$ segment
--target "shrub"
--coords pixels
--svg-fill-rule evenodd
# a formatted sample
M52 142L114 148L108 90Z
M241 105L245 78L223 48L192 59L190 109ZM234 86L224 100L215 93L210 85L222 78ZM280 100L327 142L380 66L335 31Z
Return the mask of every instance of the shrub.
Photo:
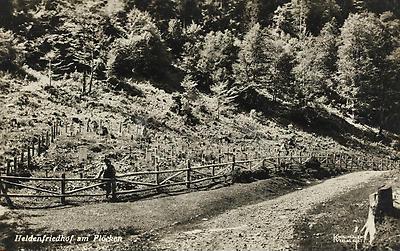
M2 70L7 71L12 70L19 64L20 60L21 52L21 48L15 43L16 39L14 35L11 31L7 31L1 28L0 29L0 70Z
M160 32L154 24L152 20L148 15L137 10L133 10L128 16L128 22L125 37L116 40L109 54L108 61L108 66L109 76L114 75L118 77L141 77L158 79L163 76L170 65L170 59L161 37Z

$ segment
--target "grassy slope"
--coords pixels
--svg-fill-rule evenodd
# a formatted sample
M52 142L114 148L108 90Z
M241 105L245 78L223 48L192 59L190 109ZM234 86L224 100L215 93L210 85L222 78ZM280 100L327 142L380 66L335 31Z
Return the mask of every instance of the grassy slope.
M109 120L115 124L111 127L117 128L120 121L130 120L136 124L144 124L149 128L154 139L166 137L179 143L188 138L193 141L208 140L232 132L232 137L243 138L246 134L249 138L256 135L271 139L269 143L279 145L279 140L282 135L288 134L288 130L268 120L261 123L245 114L239 114L233 118L224 118L216 122L210 114L200 112L195 109L194 114L199 118L200 122L196 127L186 126L182 117L175 114L169 110L172 103L171 94L159 89L155 88L146 82L133 83L133 85L143 93L143 97L130 96L123 92L116 92L101 84L96 84L94 93L87 97L79 98L79 83L70 80L54 82L52 90L48 91L42 89L46 82L45 78L40 76L43 80L35 82L14 81L10 79L2 79L6 84L1 90L0 103L2 107L1 112L1 129L0 156L4 159L6 152L10 156L33 134L41 132L48 126L48 122L55 118L68 119L70 122L73 117L82 119L90 117L95 120ZM110 148L117 148L131 144L125 140L117 140L113 143L109 140L89 137L84 139L77 137L75 143L73 138L69 144L75 147L85 140L90 144L100 143L104 142ZM208 112L212 113L213 104L209 98L205 97L200 101L206 106ZM314 137L307 134L302 134L306 143L311 143ZM11 119L16 119L19 126L10 129Z
M237 141L246 138L262 138L261 144L270 148L278 148L284 140L295 135L298 149L345 149L352 144L346 142L364 142L363 136L351 135L351 131L336 132L332 134L334 130L341 130L341 128L328 128L329 133L319 132L318 128L307 128L290 120L290 115L285 119L279 110L273 111L269 114L250 115L244 112L228 116L223 116L219 121L214 118L216 101L206 95L200 95L200 99L192 103L193 113L200 122L195 126L186 126L184 118L170 111L172 104L172 93L152 86L149 82L131 82L130 85L143 96L130 95L125 91L113 91L103 83L96 83L92 94L81 98L79 93L80 83L73 80L58 81L53 83L53 88L44 90L47 81L45 77L36 72L31 71L39 80L35 82L20 81L4 78L0 81L3 85L0 91L1 116L0 127L0 161L4 163L4 156L11 156L18 150L33 134L42 132L53 118L58 118L68 121L75 117L85 121L87 117L96 120L111 121L111 126L117 131L118 123L128 121L132 126L140 124L149 128L154 144L164 144L164 142L174 142L182 145L186 142L204 142L212 148L218 145L217 138L228 135ZM107 138L88 136L69 138L59 144L67 149L61 155L70 154L70 165L77 165L73 160L80 158L73 154L80 145L92 146L98 144L102 144L103 150L102 154L93 155L89 165L95 164L102 155L108 152L115 152L128 146L135 147L135 143L127 138L112 140ZM18 121L18 127L10 128L12 118ZM359 135L369 133L368 128L364 128L365 132L360 131ZM340 121L350 128L356 127L346 122ZM292 122L296 125L292 129L286 126ZM335 140L347 146L345 147L336 144ZM49 160L51 165L55 165L54 161ZM49 163L45 162L45 166L49 167ZM52 156L53 160L58 156Z

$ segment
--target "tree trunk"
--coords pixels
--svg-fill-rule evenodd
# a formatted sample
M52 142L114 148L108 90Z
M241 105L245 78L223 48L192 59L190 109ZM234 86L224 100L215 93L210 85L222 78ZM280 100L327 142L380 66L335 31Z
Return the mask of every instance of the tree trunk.
M392 214L393 210L393 196L392 187L388 186L382 186L382 187L378 189L377 196L377 212L376 216L380 221L384 215Z
M375 224L383 219L383 216L391 214L393 210L393 206L392 187L388 186L383 186L378 189L378 191L374 193L369 196L369 211L367 220L360 232L364 231L364 241L365 243L369 234L369 242L371 246L375 238L376 230Z

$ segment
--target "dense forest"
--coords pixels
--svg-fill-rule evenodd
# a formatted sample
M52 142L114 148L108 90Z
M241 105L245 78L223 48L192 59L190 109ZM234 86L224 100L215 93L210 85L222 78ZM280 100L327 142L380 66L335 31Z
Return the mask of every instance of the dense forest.
M82 82L82 95L90 95L97 82L105 82L113 87L131 79L152 81L162 88L177 91L179 102L189 103L179 110L183 113L190 113L190 104L200 93L214 97L218 104L217 116L237 110L268 110L273 103L290 104L298 108L310 106L329 105L355 117L360 122L375 126L383 130L400 132L400 2L396 0L119 0L0 0L0 72L11 74L16 78L30 78L25 69L29 68L50 75L50 86L52 79L74 78Z

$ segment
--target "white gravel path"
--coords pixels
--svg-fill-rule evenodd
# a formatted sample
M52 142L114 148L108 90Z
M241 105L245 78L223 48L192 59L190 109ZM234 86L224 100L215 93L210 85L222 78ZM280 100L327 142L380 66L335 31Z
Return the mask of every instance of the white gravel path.
M226 212L214 218L199 224L197 229L185 232L177 232L165 235L156 246L157 249L185 250L297 250L293 243L294 225L297 219L303 215L315 205L321 203L325 202L345 192L355 188L366 182L372 178L383 175L386 172L367 171L352 173L328 180L320 184L273 199L256 204L242 207Z

